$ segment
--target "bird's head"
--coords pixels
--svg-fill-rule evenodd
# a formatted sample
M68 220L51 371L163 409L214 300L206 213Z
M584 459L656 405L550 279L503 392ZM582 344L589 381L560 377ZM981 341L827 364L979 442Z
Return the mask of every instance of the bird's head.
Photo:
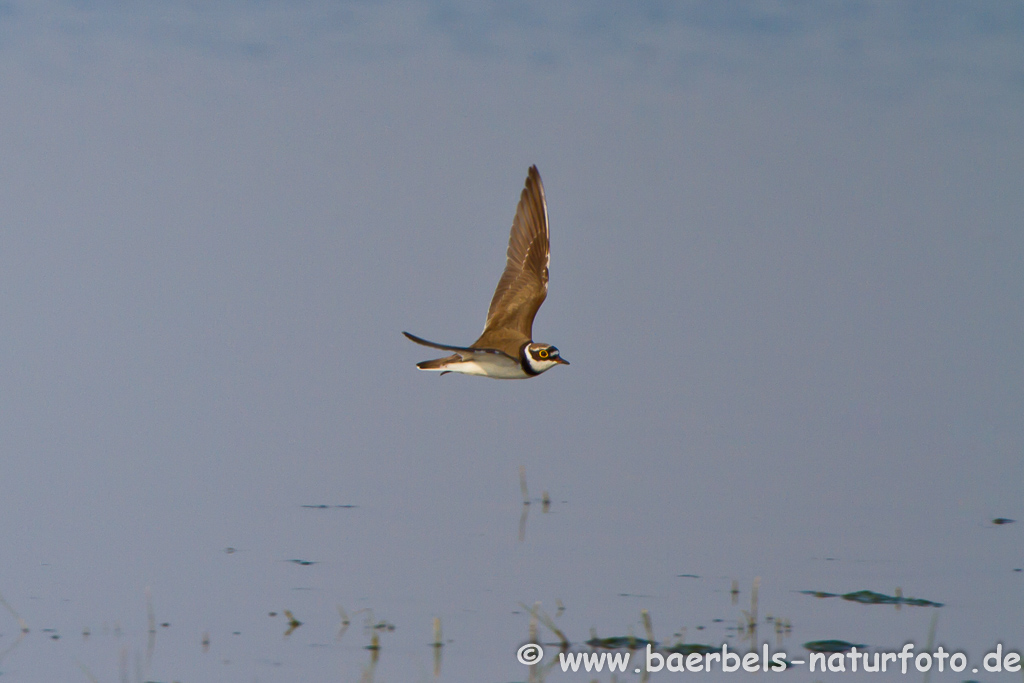
M537 343L529 343L524 350L524 359L531 369L538 374L545 371L558 364L569 365L569 362L561 358L558 349L552 345Z

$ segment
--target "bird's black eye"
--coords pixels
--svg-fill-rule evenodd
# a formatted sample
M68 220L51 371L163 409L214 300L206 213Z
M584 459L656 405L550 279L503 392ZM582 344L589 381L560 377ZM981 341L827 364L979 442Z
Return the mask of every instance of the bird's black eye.
M547 350L546 349L542 349L538 352L538 356L542 359L547 358L549 354Z

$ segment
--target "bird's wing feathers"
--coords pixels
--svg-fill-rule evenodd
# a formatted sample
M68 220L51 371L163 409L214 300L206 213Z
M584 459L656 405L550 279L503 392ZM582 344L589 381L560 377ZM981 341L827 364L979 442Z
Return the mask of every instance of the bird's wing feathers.
M499 362L507 365L518 366L517 356L511 355L500 349L463 347L459 347L434 343L406 332L402 333L409 339L422 345L443 350L454 351L453 355L442 358L424 361L417 364L418 368L422 370L437 370L468 361L490 359L489 363ZM499 359L505 357L505 362ZM447 370L441 374L447 374Z
M546 297L550 256L549 245L549 229L545 195L540 176L536 166L531 166L520 199L510 233L506 267L500 279L490 305L483 335L471 346L477 348L514 348L516 354L521 343L532 339L532 325L535 315Z
M474 350L469 347L461 347L441 344L429 341L407 332L402 331L404 336L418 344L437 349L460 352L470 352Z
M402 331L404 336L418 344L437 349L455 352L454 355L444 359L438 359L438 361L446 361L457 358L463 360L469 359L482 354L486 354L501 353L509 356L514 359L518 356L518 351L510 354L501 348L481 347L477 346L469 347L463 347L441 344L429 341L407 332ZM437 362L437 361L426 361L418 365L424 369L433 369L427 365Z

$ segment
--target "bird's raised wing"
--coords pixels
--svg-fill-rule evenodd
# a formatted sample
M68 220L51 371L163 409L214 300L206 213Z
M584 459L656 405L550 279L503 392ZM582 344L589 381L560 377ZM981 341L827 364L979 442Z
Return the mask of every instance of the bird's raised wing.
M549 229L545 195L540 176L536 166L531 166L517 208L510 234L506 266L491 301L483 334L472 346L479 348L489 346L488 340L498 341L520 336L527 340L532 339L532 323L539 308L546 298L550 255L549 246ZM492 347L501 348L499 342Z

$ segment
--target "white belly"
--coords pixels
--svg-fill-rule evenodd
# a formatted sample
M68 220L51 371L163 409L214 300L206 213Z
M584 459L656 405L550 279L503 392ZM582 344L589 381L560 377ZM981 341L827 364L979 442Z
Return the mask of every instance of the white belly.
M481 363L474 360L448 364L445 370L473 375L484 376L499 379L524 379L530 377L522 369L518 363Z
M532 376L524 372L519 363L504 353L488 352L478 352L465 360L452 362L438 368L431 368L431 370L454 372L465 374L488 377L498 379L524 379Z

